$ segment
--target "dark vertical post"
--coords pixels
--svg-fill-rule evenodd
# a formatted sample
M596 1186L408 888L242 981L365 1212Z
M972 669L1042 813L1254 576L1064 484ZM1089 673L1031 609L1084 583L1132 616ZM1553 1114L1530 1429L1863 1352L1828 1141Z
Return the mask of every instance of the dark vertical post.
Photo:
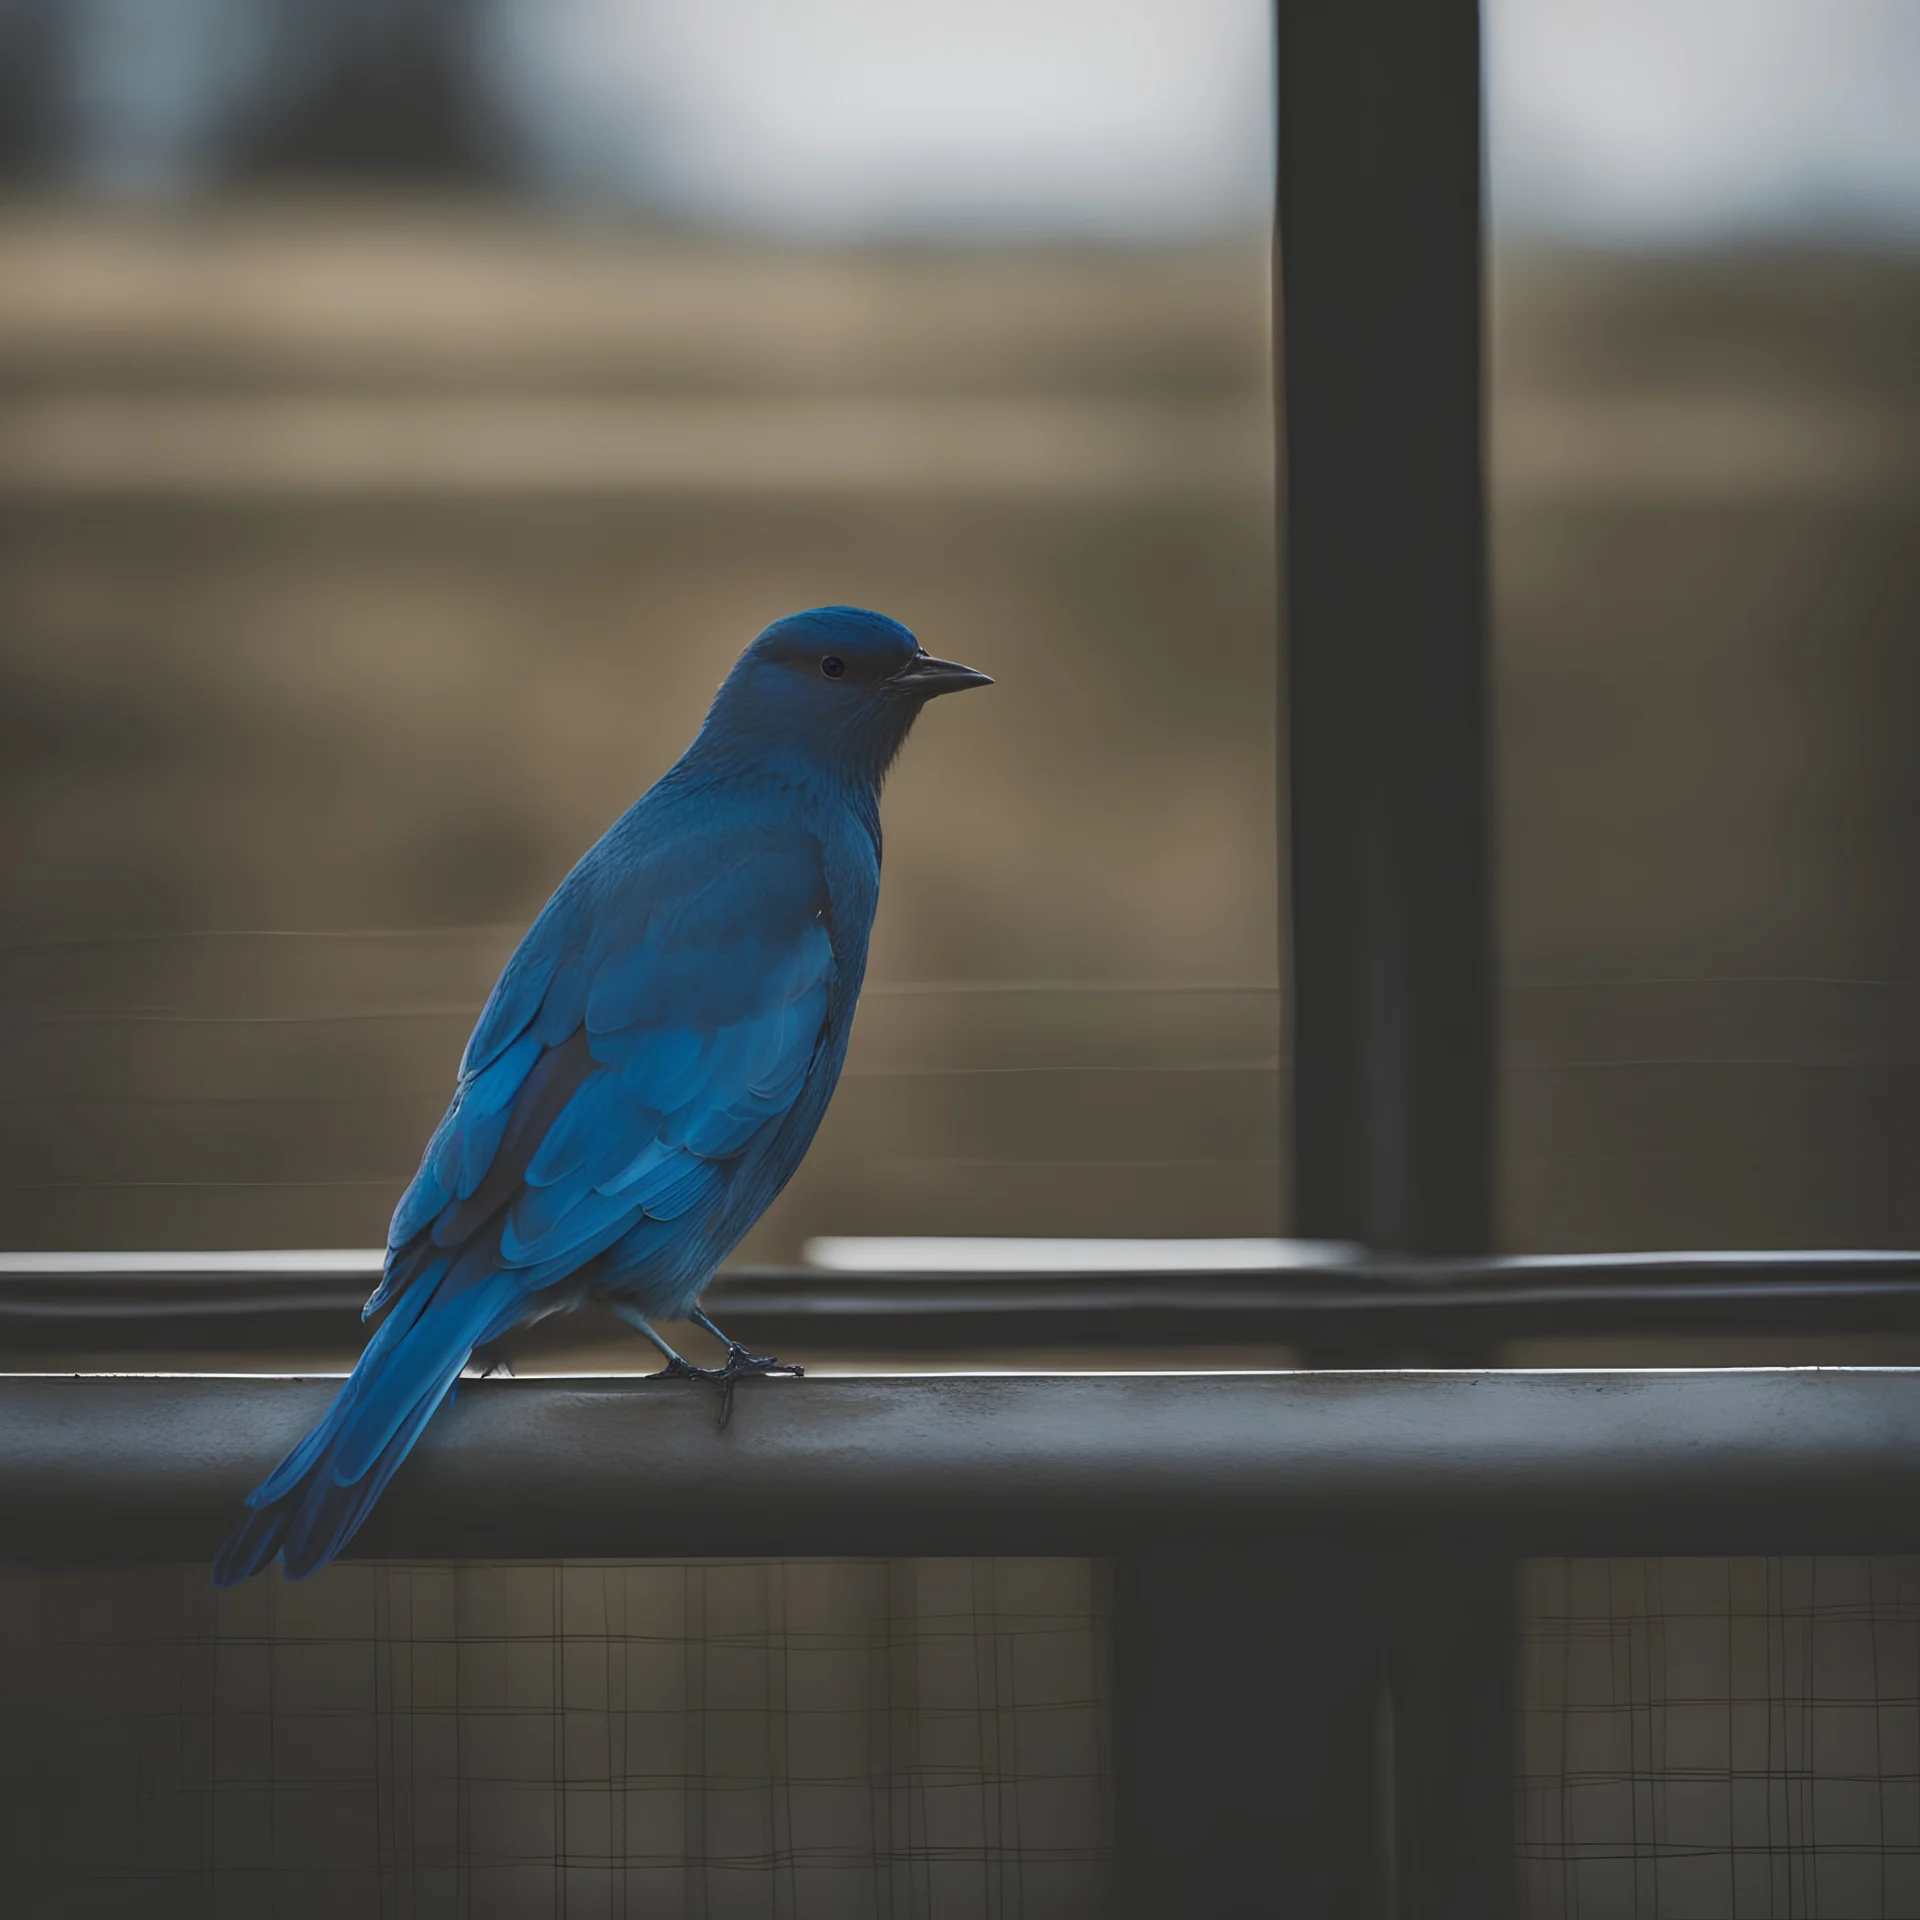
M1485 722L1480 43L1476 0L1278 0L1278 310L1291 868L1294 1215L1298 1233L1419 1255L1484 1252L1491 1236L1492 1032Z
M1492 1244L1493 1002L1487 783L1481 52L1478 0L1277 0L1277 283L1291 877L1294 1222L1298 1233L1410 1254L1471 1254ZM1412 1542L1363 1572L1390 1585L1387 1602L1330 1569L1280 1682L1274 1721L1315 1750L1326 1657L1379 1677L1370 1769L1380 1847L1374 1912L1390 1920L1499 1920L1513 1912L1513 1568L1461 1550ZM1365 1831L1358 1806L1337 1830Z
M1134 1920L1189 1913L1238 1920L1513 1920L1517 1902L1514 1839L1514 1571L1509 1560L1422 1542L1359 1545L1312 1541L1223 1543L1167 1542L1117 1562L1113 1601L1117 1915Z
M1387 1707L1389 1748L1381 1763L1392 1770L1396 1900L1388 1920L1513 1920L1518 1904L1516 1849L1516 1704L1512 1685L1517 1653L1516 1569L1508 1558L1434 1549L1403 1554L1395 1583L1395 1616L1389 1624Z
M1297 1232L1411 1254L1479 1253L1491 1245L1492 1003L1486 784L1480 45L1477 0L1278 0L1278 293L1291 850L1294 1203ZM1512 1912L1512 1567L1449 1542L1438 1514L1430 1542L1161 1545L1115 1568L1115 1690L1121 1912L1318 1920L1508 1920Z
M1114 1598L1118 1914L1132 1920L1191 1914L1217 1920L1388 1920L1392 1850L1383 1828L1389 1788L1378 1737L1394 1556L1312 1543L1257 1542L1239 1545L1168 1543L1117 1563Z

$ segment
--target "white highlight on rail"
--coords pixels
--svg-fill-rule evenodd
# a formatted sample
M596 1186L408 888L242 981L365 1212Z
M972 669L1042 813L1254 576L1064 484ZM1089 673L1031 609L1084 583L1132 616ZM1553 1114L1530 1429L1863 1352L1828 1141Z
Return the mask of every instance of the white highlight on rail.
M802 1255L808 1265L842 1273L985 1273L1084 1272L1088 1273L1261 1270L1344 1264L1360 1257L1360 1250L1346 1243L1276 1238L1183 1239L925 1236L821 1236L805 1241Z
M384 1252L380 1249L323 1249L317 1250L107 1251L0 1252L0 1275L218 1274L359 1277L377 1276L383 1268Z

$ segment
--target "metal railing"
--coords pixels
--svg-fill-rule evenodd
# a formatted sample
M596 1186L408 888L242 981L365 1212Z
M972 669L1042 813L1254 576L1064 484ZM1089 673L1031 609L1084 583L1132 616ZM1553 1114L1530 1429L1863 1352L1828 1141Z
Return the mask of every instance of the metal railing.
M1084 1274L853 1274L807 1269L743 1269L719 1275L706 1298L714 1317L756 1343L821 1351L1002 1350L1045 1348L1155 1349L1253 1342L1289 1344L1312 1364L1491 1363L1509 1341L1554 1336L1900 1335L1920 1331L1920 1253L1904 1251L1742 1251L1437 1260L1358 1258L1258 1271ZM377 1251L254 1255L0 1255L0 1360L40 1353L341 1353L365 1338L359 1312L380 1271ZM521 1337L528 1349L589 1344L599 1335L631 1351L632 1333L586 1314L544 1323Z
M696 1383L589 1377L471 1381L430 1429L363 1534L361 1552L433 1559L719 1554L1123 1554L1180 1541L1388 1540L1508 1554L1920 1551L1920 1371L1887 1367L1685 1370L977 1374L749 1381L723 1430L714 1393ZM0 1557L52 1561L209 1556L249 1485L312 1424L336 1388L333 1381L252 1376L15 1374L0 1380Z

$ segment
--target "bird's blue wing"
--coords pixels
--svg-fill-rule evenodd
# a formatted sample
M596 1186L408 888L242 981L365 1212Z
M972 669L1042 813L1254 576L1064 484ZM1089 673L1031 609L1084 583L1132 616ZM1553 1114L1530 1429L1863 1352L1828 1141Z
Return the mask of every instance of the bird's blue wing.
M368 1312L480 1243L530 1293L572 1272L645 1222L678 1219L713 1194L758 1136L795 1104L824 1033L835 968L829 901L816 842L802 833L762 836L749 851L688 848L656 863L637 914L600 920L596 939L566 941L566 916L556 916L548 952L529 939L496 988L469 1047L457 1093L393 1219L386 1276Z

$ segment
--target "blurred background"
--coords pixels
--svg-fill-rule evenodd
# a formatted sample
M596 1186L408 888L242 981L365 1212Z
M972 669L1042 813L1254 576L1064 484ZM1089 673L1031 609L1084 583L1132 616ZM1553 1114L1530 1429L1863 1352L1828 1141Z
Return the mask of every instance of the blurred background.
M550 4L61 5L6 11L9 199L0 224L0 486L5 495L7 1017L19 1027L7 1106L6 1235L20 1247L373 1245L442 1105L471 1016L522 928L578 854L682 750L733 655L771 617L824 600L878 605L1002 684L930 715L889 793L886 904L850 1075L807 1170L743 1255L788 1260L816 1232L1273 1232L1278 1219L1273 594L1266 295L1267 33L1259 6L1018 9Z
M886 891L849 1072L814 1152L739 1258L791 1263L811 1235L1265 1236L1285 1232L1270 280L1271 34L1259 0L0 0L0 1248L363 1248L380 1242L496 969L572 860L682 749L736 651L771 617L822 600L875 604L1000 684L928 715L889 791ZM1494 625L1503 1072L1500 1235L1504 1251L1920 1245L1920 755L1920 6L1913 0L1489 0ZM1086 1561L359 1566L215 1597L200 1567L2 1568L0 1860L71 1912L332 1914L402 1894L407 1912L649 1911L1096 1913L1109 1871L1108 1588ZM1528 1913L1627 1914L1661 1844L1692 1874L1736 1863L1771 1911L1911 1912L1909 1809L1920 1606L1911 1562L1534 1562L1521 1604ZM1839 1797L1886 1778L1877 1830ZM1242 1347L1179 1366L1286 1360Z
M4 1245L34 1249L374 1245L445 1098L471 1016L518 934L577 854L682 748L733 653L770 617L826 599L876 604L1001 684L929 715L889 792L887 888L849 1076L806 1168L739 1257L790 1262L810 1234L1260 1235L1283 1231L1269 322L1270 33L1259 0L884 5L866 0L0 0L0 794L4 794ZM1489 15L1494 219L1492 395L1505 1072L1502 1214L1505 1250L1912 1243L1920 920L1912 718L1920 690L1920 13L1904 0L1495 0Z

